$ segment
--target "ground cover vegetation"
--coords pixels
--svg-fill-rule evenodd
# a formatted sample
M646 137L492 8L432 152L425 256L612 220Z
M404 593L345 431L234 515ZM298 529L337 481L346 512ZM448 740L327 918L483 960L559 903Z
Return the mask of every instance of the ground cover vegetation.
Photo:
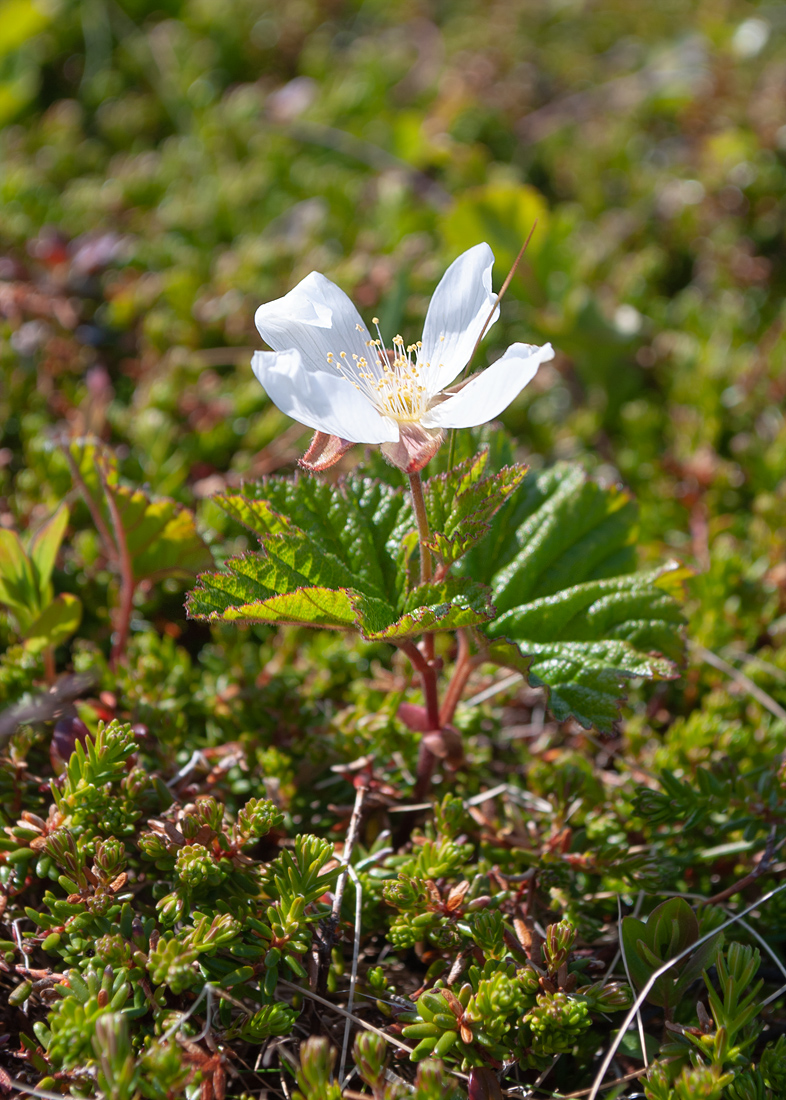
M781 5L674 1L651 6L548 0L444 3L232 0L0 0L0 1092L83 1097L485 1100L605 1095L665 1100L773 1100L786 1094L786 862L786 480L783 235L786 218L786 22ZM472 368L486 367L512 344L554 345L555 354L497 421L447 434L415 484L374 447L309 452L339 462L324 473L296 471L312 433L277 410L252 372L255 312L317 269L351 294L365 322L418 341L434 287L456 256L485 241L496 255L496 290L537 224Z

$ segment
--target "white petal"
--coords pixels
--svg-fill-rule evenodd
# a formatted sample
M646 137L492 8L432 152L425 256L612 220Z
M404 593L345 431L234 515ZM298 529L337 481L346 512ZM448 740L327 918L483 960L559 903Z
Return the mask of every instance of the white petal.
M398 426L394 421L381 416L374 406L349 381L327 371L305 366L298 350L290 349L282 352L255 352L252 361L252 369L272 400L280 410L295 420L309 427L355 443L397 442L399 438Z
M428 308L422 340L421 362L432 364L423 373L430 392L434 394L447 387L465 367L494 305L496 297L492 292L491 273L495 257L488 244L482 243L471 248L456 259L447 270L437 287ZM499 312L497 307L488 327L497 319Z
M256 326L265 342L278 353L295 347L299 350L306 366L330 372L326 356L331 352L337 359L342 351L346 352L349 365L353 364L352 355L369 355L366 343L371 337L353 303L341 289L320 273L312 272L282 298L260 305L255 314Z
M433 408L423 417L421 423L426 427L460 428L476 426L494 419L508 406L535 375L541 363L552 359L555 355L550 343L541 347L517 343L509 348L502 357L465 385L459 392Z

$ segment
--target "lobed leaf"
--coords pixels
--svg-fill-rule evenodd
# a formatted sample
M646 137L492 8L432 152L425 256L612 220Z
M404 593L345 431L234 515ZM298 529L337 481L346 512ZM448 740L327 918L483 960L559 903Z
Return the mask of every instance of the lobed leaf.
M337 629L357 629L367 639L397 642L429 630L448 630L488 621L492 616L487 587L470 584L462 578L452 578L446 583L415 590L408 601L411 606L400 617L391 604L351 587L331 587L317 581L328 576L337 564L307 546L305 533L296 530L264 540L265 551L273 550L278 557L266 557L264 553L251 553L226 562L227 572L202 575L188 599L187 610L190 616L228 621L289 623ZM298 559L299 571L283 569L285 556Z
M629 493L618 486L604 488L589 479L581 467L562 463L541 474L530 473L524 478L519 491L497 514L492 523L489 537L468 557L467 570L475 579L492 584L495 605L501 613L530 600L552 594L577 583L628 573L635 567L636 507Z
M313 477L299 477L294 480L271 478L257 485L244 486L244 495L220 495L214 499L225 510L261 537L295 526L306 532L314 544L345 563L361 590L384 598L399 590L398 541L391 539L402 517L408 530L412 527L409 502L402 492L378 482L356 477L347 478L337 487L322 482Z
M434 533L431 545L445 564L450 564L458 560L490 531L490 521L520 485L526 473L526 467L520 466L507 467L487 477L483 477L488 458L488 451L484 450L454 467L450 472L430 478L426 485L424 495L430 526Z
M499 617L485 629L493 643L489 654L500 663L524 671L520 657L529 657L529 681L549 688L549 706L558 721L574 718L582 725L609 731L618 718L624 680L633 677L667 679L676 677L683 651L682 616L674 598L687 572L676 563L643 573L632 573L637 511L629 495L618 487L604 488L589 480L581 469L563 465L540 475L526 477L518 494L500 512L480 550L467 556L473 576L489 582ZM511 519L519 525L510 530ZM568 578L580 582L567 585Z
M263 549L228 561L223 572L202 575L187 604L189 615L233 621L294 623L360 631L366 638L398 642L426 631L485 625L492 659L530 675L531 682L549 687L551 710L560 721L574 716L583 726L609 730L618 716L625 678L674 678L682 654L681 615L673 597L684 573L675 563L644 573L633 573L636 509L628 493L618 487L604 488L590 480L580 468L563 465L534 477L518 466L484 477L489 455L483 450L427 482L424 494L436 553L448 568L466 553L463 574L451 572L438 584L416 584L417 537L408 501L400 490L354 476L333 487L313 478L273 479L215 499L229 514L258 536Z
M258 536L263 549L229 560L223 573L202 574L186 605L189 615L230 621L295 623L338 629L358 629L365 638L398 642L428 630L447 630L488 622L493 615L488 588L461 577L449 577L440 583L408 589L407 559L412 549L409 531L413 523L408 502L401 491L362 478L351 478L334 487L309 478L292 482L274 478L241 494L223 494L214 499L230 514Z

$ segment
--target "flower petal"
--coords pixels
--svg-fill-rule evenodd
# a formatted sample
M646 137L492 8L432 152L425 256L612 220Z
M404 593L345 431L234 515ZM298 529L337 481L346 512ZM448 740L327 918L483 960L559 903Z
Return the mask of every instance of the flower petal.
M427 427L459 428L476 426L494 419L508 406L535 375L541 363L551 360L555 355L550 343L539 347L516 342L509 348L502 357L471 380L456 394L431 409L422 419L421 423Z
M488 244L482 243L471 248L458 257L446 271L435 291L428 308L422 339L422 350L419 356L427 386L432 395L447 387L466 366L496 300L492 291L491 274L495 256ZM488 327L496 320L499 313L498 307Z
M341 289L320 273L312 272L282 298L260 305L255 314L256 327L265 341L274 351L280 352L293 348L299 349L306 367L331 372L327 360L328 352L338 358L342 351L347 353L349 365L353 362L352 355L368 355L367 340L372 339L350 299Z
M373 405L346 379L304 363L299 351L292 349L279 352L255 352L252 361L252 369L272 400L280 410L301 423L318 431L355 443L397 442L399 438L398 425L390 419L382 417Z

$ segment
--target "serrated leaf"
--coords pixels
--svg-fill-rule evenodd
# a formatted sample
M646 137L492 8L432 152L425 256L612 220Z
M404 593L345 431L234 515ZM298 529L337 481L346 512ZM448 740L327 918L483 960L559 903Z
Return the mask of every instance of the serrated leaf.
M516 607L498 617L492 629L494 636L503 635L521 639L539 639L541 643L564 640L575 642L619 639L655 650L668 646L673 657L678 658L682 650L678 635L662 630L662 626L680 626L682 616L674 601L656 584L663 572L681 568L673 562L657 570L580 584Z
M515 496L495 516L488 539L468 557L467 571L476 579L492 585L495 605L501 613L532 599L552 594L577 583L628 573L636 566L635 550L637 511L629 492L617 486L604 488L589 479L582 468L563 463L541 474L527 474Z
M655 679L676 678L682 649L681 627L683 620L677 604L658 586L661 570L580 585L511 610L486 628L490 636L516 642L522 653L532 657L531 677L550 688L549 707L560 722L572 716L584 726L608 730L618 718L623 679L636 676ZM664 568L678 570L676 564Z
M349 477L334 487L313 477L300 477L295 480L271 478L257 485L244 486L244 495L218 496L215 501L261 537L294 525L307 532L315 544L345 563L362 590L384 599L399 590L398 565L399 540L390 541L403 515L405 526L413 526L408 498L401 491L365 478Z
M490 592L487 586L475 584L464 577L448 577L443 583L419 586L410 593L405 606L405 614L389 628L377 636L386 640L392 640L418 634L426 630L454 630L463 627L479 625L493 618L494 610L490 600Z
M446 565L456 561L488 534L491 519L520 485L526 473L526 467L520 466L507 467L487 477L483 477L489 452L483 451L457 465L450 472L430 478L425 487L424 496L430 527L434 533L430 545Z
M261 553L252 553L227 561L227 572L201 575L196 588L188 595L187 610L190 616L228 621L293 623L336 629L357 629L366 639L398 642L427 630L446 630L488 622L492 614L487 587L469 584L462 578L451 578L449 583L414 590L408 603L412 605L399 617L391 604L352 587L329 587L324 584L308 583L309 578L326 577L336 564L310 545L304 533L296 530L264 540L265 550L274 549L277 558L267 558ZM307 583L294 587L298 577ZM286 558L297 565L287 567Z
M49 647L53 647L65 643L77 630L82 620L82 604L77 596L69 594L60 594L52 600L41 614L24 633L24 648L30 652L39 653Z
M252 490L253 495L229 494L214 498L227 512L257 534L264 550L226 561L226 572L201 575L186 604L189 615L234 621L299 623L336 629L358 629L366 638L398 642L427 630L445 630L487 622L493 615L488 588L461 577L448 577L444 582L407 590L401 565L402 551L395 532L409 503L400 491L355 477L332 487L309 478L291 482L275 478ZM296 519L308 526L307 531L296 525ZM404 538L405 552L410 540Z
M489 581L499 616L485 631L494 641L490 655L501 663L522 670L510 646L531 659L529 681L549 688L549 707L560 722L572 717L584 726L609 731L618 717L626 677L674 678L683 652L682 617L674 596L686 574L675 562L648 572L632 573L637 510L629 495L617 487L604 488L588 480L581 468L563 465L536 477L526 477L519 491L494 520L489 538L466 558L473 577ZM519 525L511 530L507 525L513 518Z

